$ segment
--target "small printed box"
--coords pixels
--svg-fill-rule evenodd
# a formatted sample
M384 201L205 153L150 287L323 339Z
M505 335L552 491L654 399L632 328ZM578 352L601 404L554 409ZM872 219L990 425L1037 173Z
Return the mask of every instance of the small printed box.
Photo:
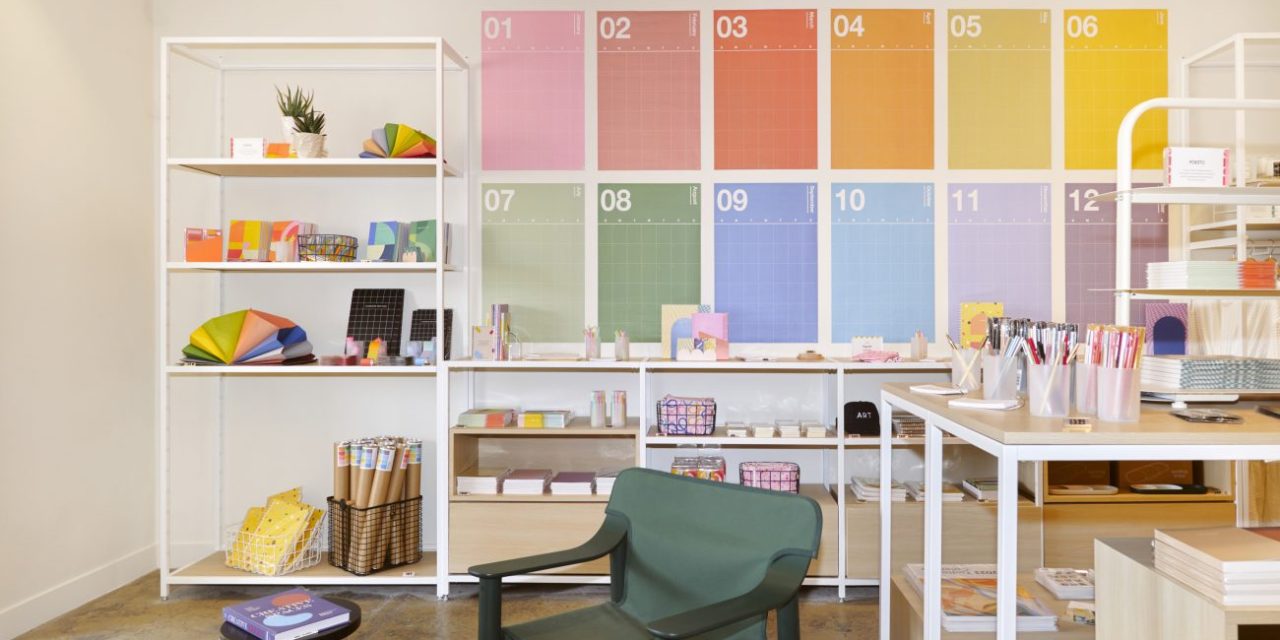
M408 233L407 242L401 260L405 262L436 262L436 220L424 220L410 222L408 226Z
M683 457L674 458L671 468L672 474L695 478L720 482L724 482L727 468L725 459L721 456L709 456Z
M1167 147L1164 151L1164 182L1165 186L1184 187L1220 187L1229 185L1230 150L1225 148Z
M299 262L298 238L302 235L310 235L315 233L315 224L293 220L287 221L276 221L272 223L268 260L272 262Z
M220 262L222 258L223 239L221 229L186 228L185 233L185 261L190 262Z
M264 157L266 150L266 144L264 139L260 137L255 138L237 137L232 137L230 144L230 150L232 159L260 159Z
M716 405L712 398L690 398L667 395L657 403L657 428L661 435L711 435L715 427Z
M406 244L408 225L402 222L392 221L370 222L368 240L366 250L366 260L380 262L397 262Z
M227 248L227 261L235 262L242 261L266 261L269 254L268 250L271 228L269 222L258 220L231 220Z
M749 487L794 493L799 493L800 475L800 468L797 463L787 462L742 462L739 467L740 484Z

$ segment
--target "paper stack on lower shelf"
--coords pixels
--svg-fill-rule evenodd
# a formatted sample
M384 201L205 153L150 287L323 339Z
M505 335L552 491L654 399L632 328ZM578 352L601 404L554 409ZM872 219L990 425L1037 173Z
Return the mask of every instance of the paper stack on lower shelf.
M595 484L596 473L588 471L584 472L564 471L556 474L550 483L550 492L554 495L592 495Z
M851 487L856 498L861 501L870 502L880 502L880 484L877 479L860 477L852 477L851 482ZM891 488L891 501L896 502L905 502L907 497L907 490L902 484L895 481Z
M545 494L553 476L551 469L519 469L509 472L503 482L503 493L510 495L540 495Z
M1214 527L1179 530L1155 529L1154 556L1155 568L1223 605L1230 606L1280 606L1280 527L1251 528Z
M992 632L996 631L995 596L997 589L996 566L991 564L947 564L942 566L942 597L943 629L949 632ZM1022 585L1017 587L1017 623L1016 628L1019 633L1057 630L1057 615L1042 602L1030 594ZM922 564L907 564L903 570L908 583L919 593L923 595L923 580L924 568Z
M952 483L943 482L942 487L942 500L944 503L955 502L962 502L964 498L963 493L959 487ZM926 494L924 484L921 482L909 481L905 483L906 491L911 498L916 501L923 502Z
M1094 586L1093 571L1067 568L1037 568L1035 572L1036 581L1053 594L1058 600L1094 600Z
M461 495L496 495L502 493L504 480L510 469L481 469L457 477L457 493Z

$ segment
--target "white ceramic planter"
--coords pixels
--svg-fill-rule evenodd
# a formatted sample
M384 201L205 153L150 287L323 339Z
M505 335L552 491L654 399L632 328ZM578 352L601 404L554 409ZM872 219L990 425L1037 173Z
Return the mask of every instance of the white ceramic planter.
M292 137L292 142L294 151L299 158L319 158L324 157L325 153L324 147L325 139L325 134L299 133L294 133Z
M281 139L285 141L291 141L295 132L295 124L293 116L281 116L282 137Z

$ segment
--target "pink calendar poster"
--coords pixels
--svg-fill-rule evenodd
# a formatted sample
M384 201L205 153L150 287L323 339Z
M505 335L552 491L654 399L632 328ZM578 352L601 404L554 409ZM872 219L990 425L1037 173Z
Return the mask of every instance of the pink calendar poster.
M486 170L579 170L584 168L584 48L582 11L486 11L481 13L481 99L482 167Z
M599 11L597 17L598 132L598 163L601 170L697 170L700 162L699 11Z

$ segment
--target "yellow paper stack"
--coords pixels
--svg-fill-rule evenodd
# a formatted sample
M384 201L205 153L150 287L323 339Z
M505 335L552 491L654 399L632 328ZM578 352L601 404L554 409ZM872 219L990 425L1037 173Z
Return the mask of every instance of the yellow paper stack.
M302 502L301 488L295 488L268 496L265 506L250 507L226 552L226 566L264 575L282 575L315 564L318 560L318 554L308 553L313 541L320 532L324 511Z

